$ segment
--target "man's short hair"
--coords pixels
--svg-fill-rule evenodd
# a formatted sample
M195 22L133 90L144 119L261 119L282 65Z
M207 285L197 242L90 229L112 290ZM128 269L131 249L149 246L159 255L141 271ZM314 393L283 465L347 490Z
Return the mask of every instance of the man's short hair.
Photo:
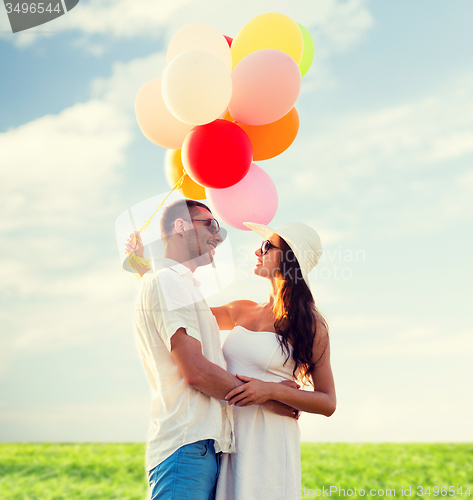
M196 207L207 209L211 214L211 210L204 204L198 201L189 199L182 199L175 201L164 208L160 223L161 237L164 239L172 234L173 226L176 219L181 219L190 222L193 215L197 212Z

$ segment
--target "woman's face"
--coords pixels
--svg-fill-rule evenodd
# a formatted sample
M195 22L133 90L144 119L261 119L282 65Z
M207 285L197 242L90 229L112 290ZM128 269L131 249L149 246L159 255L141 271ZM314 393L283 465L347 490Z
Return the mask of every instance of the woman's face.
M276 234L273 233L268 239L272 245L266 254L262 256L261 248L258 248L255 252L257 259L256 265L254 271L255 274L262 277L271 278L275 278L280 264L280 237Z

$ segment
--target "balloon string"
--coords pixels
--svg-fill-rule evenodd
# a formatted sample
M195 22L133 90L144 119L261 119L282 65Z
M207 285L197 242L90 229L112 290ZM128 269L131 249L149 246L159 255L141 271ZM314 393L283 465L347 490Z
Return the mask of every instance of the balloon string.
M187 174L187 173L184 169L184 172L180 179L178 180L176 184L164 199L145 223L139 230L140 233L146 229L151 222L154 216L164 204L169 197L175 190L180 188L182 186L184 179Z
M141 266L146 267L149 269L151 268L149 259L136 256L133 252L129 254L128 253L123 266L124 270L126 270L132 273L139 279L142 278L140 274L133 265L133 261ZM173 192L181 187L187 174L188 173L184 170L183 174L171 190L164 199L158 206L154 212L142 226L138 232L140 233L146 229L149 225L156 214L163 206L166 201ZM133 245L137 241L135 232L133 240Z

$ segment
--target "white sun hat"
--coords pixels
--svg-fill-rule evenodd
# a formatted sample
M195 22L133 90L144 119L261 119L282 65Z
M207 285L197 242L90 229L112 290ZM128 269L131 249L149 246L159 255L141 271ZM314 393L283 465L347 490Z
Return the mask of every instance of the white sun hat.
M285 225L278 229L272 229L267 226L255 223L247 222L243 222L245 226L261 235L264 239L268 239L273 234L277 234L286 242L293 252L296 257L302 272L303 277L306 283L310 287L308 277L308 273L313 269L319 260L323 252L321 241L319 235L313 228L302 222L296 222Z

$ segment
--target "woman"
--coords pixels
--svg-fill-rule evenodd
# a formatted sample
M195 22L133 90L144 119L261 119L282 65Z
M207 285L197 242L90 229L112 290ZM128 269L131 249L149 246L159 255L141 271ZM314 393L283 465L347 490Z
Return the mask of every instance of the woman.
M330 416L335 410L336 402L335 389L331 367L327 324L315 305L309 286L307 274L316 264L322 253L320 240L315 230L302 223L293 223L276 230L258 224L244 223L265 239L256 253L257 260L254 273L271 281L270 299L264 303L240 300L212 309L221 330L232 330L222 346L228 369L246 383L227 394L228 404L234 404L235 431L237 454L222 455L220 472L217 488L217 500L278 499L300 499L301 485L299 431L297 421L276 415L259 404L272 398L298 410ZM278 382L289 378L297 379L313 386L313 391L298 390Z
M315 230L303 223L291 223L277 230L254 223L244 224L264 238L263 244L255 253L257 260L254 273L270 280L271 288L268 302L262 303L240 300L212 309L221 330L231 330L223 345L223 350L229 371L246 383L227 394L228 403L234 405L235 431L237 454L222 454L216 500L301 499L300 447L298 421L277 415L259 404L267 400L277 400L298 410L330 416L335 410L336 402L335 390L330 361L329 341L327 324L317 309L309 287L308 274L322 254L320 239ZM278 382L289 379L298 380L313 387L313 391L299 390ZM129 239L127 251L135 250Z

